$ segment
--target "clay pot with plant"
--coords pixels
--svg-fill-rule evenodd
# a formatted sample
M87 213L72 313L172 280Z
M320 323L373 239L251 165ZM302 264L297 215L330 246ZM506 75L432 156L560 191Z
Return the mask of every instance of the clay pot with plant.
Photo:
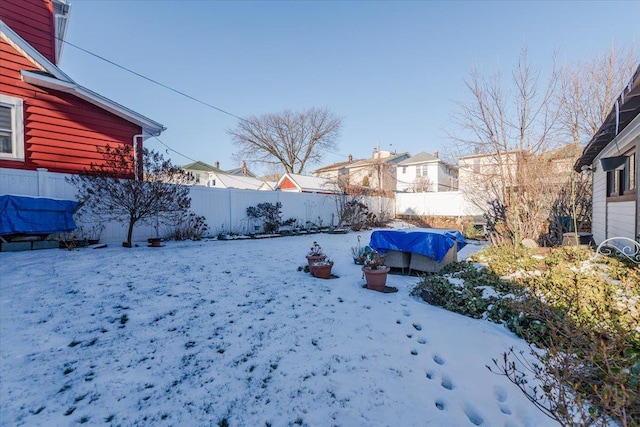
M311 270L312 264L320 262L326 260L327 256L323 253L322 249L318 243L314 241L306 257L308 262L309 269Z
M388 274L391 268L384 264L384 260L385 256L372 249L371 251L367 252L362 269L368 290L369 289L373 290L384 293Z

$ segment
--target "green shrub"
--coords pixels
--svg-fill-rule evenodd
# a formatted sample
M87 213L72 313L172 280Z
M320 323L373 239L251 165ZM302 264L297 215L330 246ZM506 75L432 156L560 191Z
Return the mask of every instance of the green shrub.
M576 415L583 425L602 425L608 417L625 426L640 426L640 296L640 268L615 258L598 258L596 263L589 249L562 246L543 256L523 247L514 252L513 247L487 247L471 259L482 264L484 269L470 262L450 264L439 273L424 277L412 292L432 304L471 317L485 319L503 324L532 345L532 353L539 363L524 365L522 356L511 351L503 354L502 363L495 359L497 373L504 375L521 388L541 410L564 425L573 425ZM524 386L529 376L535 378L544 388L533 390ZM546 349L541 353L537 347Z

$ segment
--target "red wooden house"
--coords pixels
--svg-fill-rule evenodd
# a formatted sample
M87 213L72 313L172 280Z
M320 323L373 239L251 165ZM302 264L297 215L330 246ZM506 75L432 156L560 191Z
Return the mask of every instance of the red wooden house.
M3 0L0 9L0 168L31 170L46 168L51 172L76 173L84 171L91 162L99 163L102 159L96 148L118 144L135 145L139 150L145 137L157 136L165 129L162 125L94 92L77 84L57 66L62 49L70 4L65 0Z

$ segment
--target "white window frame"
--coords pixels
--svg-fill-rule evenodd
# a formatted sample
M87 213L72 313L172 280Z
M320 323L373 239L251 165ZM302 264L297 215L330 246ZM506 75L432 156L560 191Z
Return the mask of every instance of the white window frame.
M0 159L7 160L11 160L24 161L24 138L23 101L22 99L2 94L0 94L0 105L10 108L11 112L11 119L12 149L12 153L0 153Z

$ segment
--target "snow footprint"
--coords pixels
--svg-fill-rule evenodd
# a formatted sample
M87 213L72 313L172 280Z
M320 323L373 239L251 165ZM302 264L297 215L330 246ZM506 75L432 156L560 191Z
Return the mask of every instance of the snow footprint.
M441 399L439 399L435 401L435 405L437 409L442 411L442 410L446 409L446 403Z
M439 365L444 365L445 363L445 359L443 358L438 354L434 354L433 358L434 362L438 364Z
M467 403L463 406L463 410L465 414L471 423L477 426L481 426L484 422L483 418L480 414L472 405Z
M507 391L503 388L497 385L494 389L494 395L496 399L499 403L499 406L502 413L506 415L510 415L513 413L512 412L509 406L505 404L505 403L507 399Z
M453 390L455 387L451 379L448 375L444 374L443 374L441 378L441 386L447 390Z

